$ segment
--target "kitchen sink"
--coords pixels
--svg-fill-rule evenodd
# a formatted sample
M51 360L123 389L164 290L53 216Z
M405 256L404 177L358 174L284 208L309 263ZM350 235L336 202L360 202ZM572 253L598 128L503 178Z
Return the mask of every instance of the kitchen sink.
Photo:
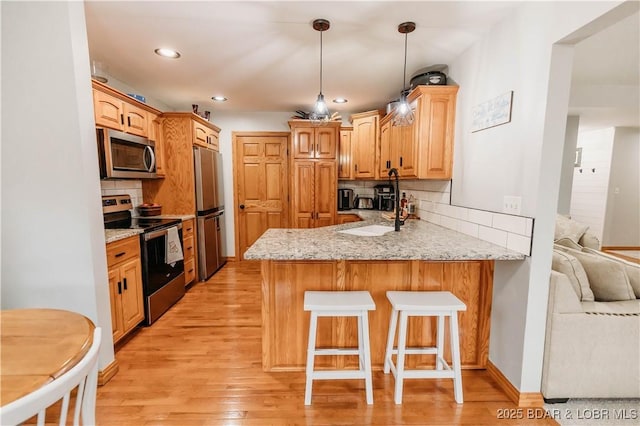
M381 236L387 233L387 232L394 231L394 227L389 226L377 225L370 225L338 231L336 231L341 233L359 236L365 236L369 237L374 236Z

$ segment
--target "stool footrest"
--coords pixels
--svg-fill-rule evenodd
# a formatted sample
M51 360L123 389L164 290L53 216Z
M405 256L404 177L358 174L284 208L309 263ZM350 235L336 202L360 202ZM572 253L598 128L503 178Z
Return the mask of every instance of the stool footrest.
M367 372L359 370L330 370L326 371L313 371L310 376L315 380L343 379L362 379L366 378Z
M437 348L435 347L413 347L409 348L405 348L405 354L409 355L426 354L430 354L437 355ZM390 352L393 354L397 355L398 353L397 347Z
M334 348L327 348L325 349L315 349L313 352L314 355L319 356L342 355L359 355L360 353L358 349L352 349L344 348L346 349Z

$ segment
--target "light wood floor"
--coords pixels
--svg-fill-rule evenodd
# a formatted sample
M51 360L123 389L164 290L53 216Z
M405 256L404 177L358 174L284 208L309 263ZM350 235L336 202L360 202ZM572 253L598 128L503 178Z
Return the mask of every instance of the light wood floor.
M185 297L151 327L141 329L115 353L120 369L110 382L98 389L96 417L99 425L284 425L303 424L326 425L460 425L528 424L557 425L553 420L528 420L527 409L521 414L513 413L522 420L498 420L498 410L517 409L484 371L463 371L464 404L458 406L453 400L452 380L409 380L405 382L403 405L393 404L393 377L374 371L374 405L365 404L363 380L315 381L312 406L304 406L304 372L266 373L261 369L261 302L259 264L247 262L234 262L228 264L207 282L194 285Z

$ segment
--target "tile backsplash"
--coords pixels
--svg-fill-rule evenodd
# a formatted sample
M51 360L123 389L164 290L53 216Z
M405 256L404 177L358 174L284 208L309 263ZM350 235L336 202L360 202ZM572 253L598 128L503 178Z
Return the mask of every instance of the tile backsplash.
M435 181L417 180L415 181L400 181L400 191L406 193L407 198L413 195L417 208L416 214L423 220L472 236L529 256L531 252L531 244L534 222L532 218L451 205L451 181ZM339 188L354 188L354 193L363 196L373 196L373 186L384 182L378 181L340 181Z
M101 195L114 195L127 194L131 197L132 205L134 208L143 203L142 180L124 179L122 180L101 180Z

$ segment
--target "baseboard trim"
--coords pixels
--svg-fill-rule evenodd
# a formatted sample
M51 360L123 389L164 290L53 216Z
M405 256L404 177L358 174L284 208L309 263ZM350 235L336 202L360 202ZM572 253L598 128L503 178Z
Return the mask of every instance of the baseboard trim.
M226 260L230 262L234 262L236 261L236 257L234 256L230 256L226 257Z
M487 362L486 370L490 376L494 379L510 400L515 403L519 407L543 407L544 403L543 397L540 392L521 393L504 375L489 359Z
M119 367L116 359L114 357L114 360L102 370L98 371L98 385L101 386L105 385L109 380L111 380L119 370Z

